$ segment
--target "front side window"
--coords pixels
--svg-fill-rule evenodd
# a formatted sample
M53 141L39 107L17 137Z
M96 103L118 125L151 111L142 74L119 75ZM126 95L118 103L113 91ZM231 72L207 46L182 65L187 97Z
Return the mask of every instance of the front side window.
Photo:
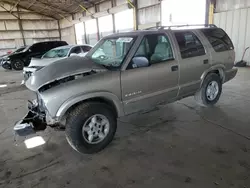
M204 35L205 35L212 46L216 52L221 52L225 51L232 50L234 49L232 41L230 39L226 33L226 32L221 29L217 28L213 29L205 29L201 30Z
M150 35L146 35L142 41L134 57L143 57L147 59L149 63L149 65L167 61L169 60L173 60L174 58L172 48L169 40L168 37L163 34L154 34Z
M87 52L91 50L93 48L90 46L81 46L81 47L83 51L83 52Z
M71 48L56 48L54 49L53 49L44 54L43 58L56 58L65 57L67 56L70 49Z
M78 54L82 52L80 47L74 47L71 51L70 53L72 54L73 53Z
M205 55L205 50L201 42L198 38L193 32L185 31L183 32L176 32L175 35L176 38L180 49L181 56L183 59L188 58Z
M108 38L103 40L100 44L90 56L86 56L90 58L96 63L103 65L108 68L117 68L121 67L123 61L131 48L133 44L136 39L136 37L117 37L115 38Z

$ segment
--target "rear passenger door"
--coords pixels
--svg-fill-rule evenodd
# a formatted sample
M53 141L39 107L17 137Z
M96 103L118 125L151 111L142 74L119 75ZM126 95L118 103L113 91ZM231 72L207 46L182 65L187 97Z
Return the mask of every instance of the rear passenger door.
M210 62L211 60L209 52L205 49L204 45L204 41L199 38L197 33L194 31L189 30L186 30L182 31L175 31L174 34L179 47L179 58L180 74L180 78L179 83L180 89L179 96L185 96L193 94L200 86L201 80L201 76L205 70L207 70L210 66Z

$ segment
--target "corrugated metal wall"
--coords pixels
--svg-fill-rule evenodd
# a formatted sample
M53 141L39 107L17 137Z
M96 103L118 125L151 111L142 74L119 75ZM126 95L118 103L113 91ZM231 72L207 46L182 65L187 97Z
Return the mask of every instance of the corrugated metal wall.
M234 10L244 8L250 7L250 0L216 0L216 12L222 12L230 10Z
M250 8L244 8L240 9L223 12L217 13L214 16L214 24L224 29L228 34L232 40L235 48L236 54L236 62L241 60L243 54L245 49L250 46L250 22L247 20L250 20ZM246 53L244 60L248 62L249 66L250 64L250 51L249 49Z
M18 21L16 17L5 11L4 9L10 10L11 6L7 4L4 4L5 9L0 7L0 54L5 52L9 50L12 50L18 47L23 46L25 41L26 45L29 45L39 41L55 40L59 40L59 33L57 21L51 18L36 14L27 10L23 9L19 9L21 22L23 29L23 35L20 29ZM17 12L17 8L13 8L15 9L11 10ZM24 35L24 42L23 37Z
M155 26L161 22L161 4L159 0L146 0L148 1L142 0L138 0L138 20L139 28L141 29L153 26Z
M71 16L68 17L59 21L61 32L61 40L65 41L69 44L76 44L76 41L75 28L73 24L73 20Z
M73 17L75 18L72 23L70 23L65 19L62 21L67 22L63 24L61 20L59 26L64 27L63 25L68 24L80 24L77 22L85 22L86 35L84 37L84 32L80 33L82 28L76 27L75 26L77 35L76 38L79 43L88 43L92 45L96 44L99 39L103 37L113 33L114 31L116 32L129 31L134 29L134 18L133 9L129 5L127 0L115 0L112 5L111 1L102 2L96 5L96 8L92 7L88 8L88 11L81 15L75 16ZM97 31L97 22L99 27L99 34ZM87 38L85 42L85 37Z

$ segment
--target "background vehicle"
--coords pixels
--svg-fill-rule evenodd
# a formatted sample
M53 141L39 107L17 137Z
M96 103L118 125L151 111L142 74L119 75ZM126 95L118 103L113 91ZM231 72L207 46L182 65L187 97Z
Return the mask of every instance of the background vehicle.
M30 90L37 93L37 99L29 105L29 111L26 117L14 126L14 130L20 135L30 134L34 131L44 130L47 126L65 128L66 137L70 145L77 151L83 153L95 153L106 147L112 140L115 134L117 126L117 117L119 117L153 108L158 105L176 101L189 96L195 96L199 104L206 106L211 106L216 104L221 96L222 84L234 78L237 72L234 67L235 54L233 45L229 37L221 28L210 26L197 29L183 29L175 30L163 27L147 30L115 34L103 38L83 59L75 57L58 61L34 73L26 83L26 87Z
M10 67L16 70L22 70L24 66L28 66L30 64L31 58L35 57L40 58L42 57L42 55L51 49L54 48L61 46L68 45L65 41L45 41L47 42L42 42L36 43L28 47L21 52L19 53L9 55L6 62L7 63L11 66Z
M38 59L39 58L32 58L29 66L28 67L24 67L23 71L24 77L24 81L25 81L29 78L31 74L37 70L39 70L45 66L46 66L54 62L62 59L67 58L71 56L85 56L88 51L91 50L92 46L85 44L87 45L68 45L55 48L50 50L43 55L42 58Z
M0 57L0 64L3 68L8 69L10 69L11 68L9 64L7 63L6 62L8 58L9 55L18 53L23 51L26 47L24 46L22 46L18 48L14 51L6 54Z

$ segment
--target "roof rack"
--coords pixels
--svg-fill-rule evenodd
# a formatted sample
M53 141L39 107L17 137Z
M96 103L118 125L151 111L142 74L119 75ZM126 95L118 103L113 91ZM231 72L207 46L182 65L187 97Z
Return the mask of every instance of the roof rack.
M178 28L181 27L187 27L198 26L202 26L212 28L217 28L217 26L213 24L190 24L192 25L186 24L188 25L179 25L165 26L157 26L144 29L146 30L150 30L155 29L162 30L166 29L170 29L174 27Z

